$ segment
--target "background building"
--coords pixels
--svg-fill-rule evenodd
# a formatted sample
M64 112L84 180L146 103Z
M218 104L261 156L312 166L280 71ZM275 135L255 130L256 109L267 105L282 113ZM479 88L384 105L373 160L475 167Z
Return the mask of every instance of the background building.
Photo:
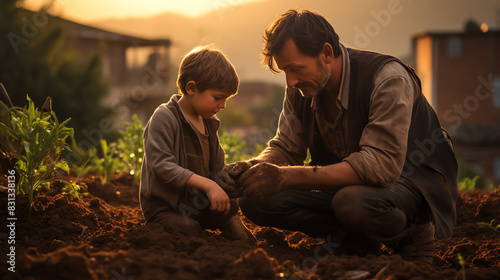
M471 164L475 169L483 174L486 180L486 185L493 184L497 186L500 182L500 31L479 32L451 33L428 33L420 34L414 37L414 47L417 73L421 77L423 92L436 111L443 125L450 133L453 138L456 152L459 159Z
M112 109L117 113L117 121L128 121L133 114L137 114L142 121L146 122L155 108L161 103L168 101L170 94L168 90L170 74L170 51L171 41L167 39L148 39L121 34L85 25L61 18L56 17L52 18L62 26L64 34L71 43L75 51L80 54L84 61L90 59L97 51L101 55L103 72L110 85L110 93L104 102L111 105Z

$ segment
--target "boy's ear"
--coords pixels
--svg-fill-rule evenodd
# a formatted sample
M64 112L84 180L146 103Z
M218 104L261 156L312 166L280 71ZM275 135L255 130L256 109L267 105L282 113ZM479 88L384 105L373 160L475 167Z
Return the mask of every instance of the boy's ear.
M196 91L197 87L196 89L196 83L193 81L189 81L186 85L186 93L189 95L194 95Z

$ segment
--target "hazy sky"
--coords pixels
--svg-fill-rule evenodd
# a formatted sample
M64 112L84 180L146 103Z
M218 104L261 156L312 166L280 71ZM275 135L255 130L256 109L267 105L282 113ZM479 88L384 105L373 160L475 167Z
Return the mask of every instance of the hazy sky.
M193 17L218 9L231 7L250 2L263 1L261 0L140 0L142 1L134 0L55 0L56 11L65 17L87 21L109 18L145 17L169 11L174 12ZM25 1L29 8L37 8L48 0L27 0Z

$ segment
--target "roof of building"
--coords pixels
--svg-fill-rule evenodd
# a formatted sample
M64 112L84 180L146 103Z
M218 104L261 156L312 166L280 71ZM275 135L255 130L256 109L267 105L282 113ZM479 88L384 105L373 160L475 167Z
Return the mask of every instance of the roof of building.
M65 32L69 33L70 35L85 39L100 41L116 42L121 43L127 44L133 46L170 46L171 42L169 39L165 38L148 39L119 33L76 22L56 16L50 15L52 19L59 23L65 28ZM35 13L34 11L26 10L26 12L31 13Z
M455 36L464 37L481 36L485 37L488 36L499 37L500 35L500 30L490 30L486 32L479 32L481 31L474 32L452 31L428 31L417 33L412 37L414 38L431 37L444 37Z
M454 142L470 145L478 146L481 145L493 145L497 146L500 145L500 125L493 124L477 123L471 123L469 124L463 124L456 129L448 131L450 134Z
M61 18L56 18L63 23L66 28L71 28L70 32L79 37L92 40L101 40L117 42L125 43L136 46L155 46L159 45L164 46L171 46L171 41L165 38L157 39L149 39L133 36L118 33L87 25L81 24L76 22Z

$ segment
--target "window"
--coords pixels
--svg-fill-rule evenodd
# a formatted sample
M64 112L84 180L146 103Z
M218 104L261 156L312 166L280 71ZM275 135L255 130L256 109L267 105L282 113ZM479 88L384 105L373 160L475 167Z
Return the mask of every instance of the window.
M494 176L496 180L500 180L500 156L496 156L494 160Z
M448 38L448 56L451 57L459 57L461 54L461 41L459 37L455 36Z
M493 81L493 99L494 105L496 108L500 108L500 76L496 76Z

